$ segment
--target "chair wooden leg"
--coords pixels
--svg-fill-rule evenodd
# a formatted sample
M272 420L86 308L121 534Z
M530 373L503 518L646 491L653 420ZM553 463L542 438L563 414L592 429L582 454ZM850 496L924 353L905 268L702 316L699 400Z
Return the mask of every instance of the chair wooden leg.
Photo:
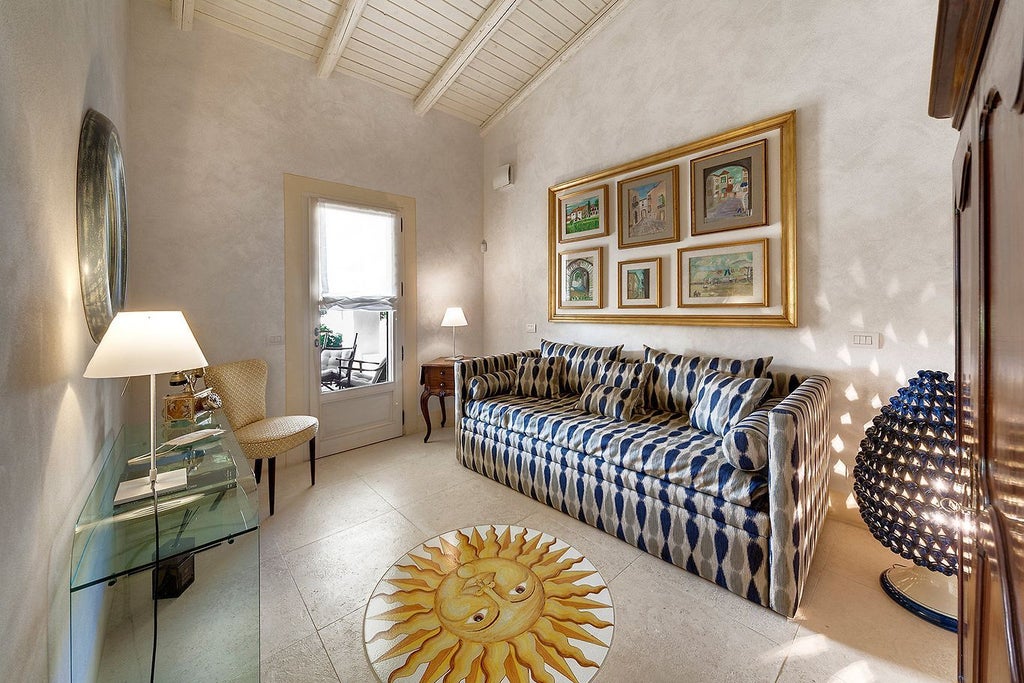
M314 436L309 443L309 460L310 470L311 486L315 486L315 469L316 437Z
M276 457L270 457L268 466L269 482L269 498L270 516L274 515L275 491L275 475Z
M263 459L256 459L254 465L254 473L257 484L261 482Z

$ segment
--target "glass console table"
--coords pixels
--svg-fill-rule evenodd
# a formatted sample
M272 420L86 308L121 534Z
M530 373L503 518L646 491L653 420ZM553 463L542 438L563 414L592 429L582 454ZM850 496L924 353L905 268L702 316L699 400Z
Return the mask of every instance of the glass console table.
M188 484L186 490L160 494L155 505L152 497L114 506L114 495L119 482L149 475L149 425L126 425L104 456L101 471L76 524L71 561L71 668L73 681L149 681L155 660L155 680L222 681L254 681L259 679L259 523L256 484L250 467L222 413L218 410L199 423L181 422L166 424L157 432L159 442L200 429L220 427L225 433L157 455L158 472L187 468Z

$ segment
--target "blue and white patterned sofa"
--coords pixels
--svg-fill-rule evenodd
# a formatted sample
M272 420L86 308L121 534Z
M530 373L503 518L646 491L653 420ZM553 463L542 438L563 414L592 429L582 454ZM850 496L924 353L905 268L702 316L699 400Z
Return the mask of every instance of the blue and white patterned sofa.
M479 389L513 377L520 358L538 358L539 349L464 360L456 365L456 454L463 465L785 616L793 616L799 604L813 552L826 513L829 470L827 434L829 379L758 371L771 380L770 408L760 413L767 418L767 466L754 472L734 468L723 456L723 437L691 428L683 404L672 410L651 410L637 419L617 420L576 409L579 395L539 398ZM690 372L662 371L660 385L679 396L700 379L694 369L708 370L708 362L697 357L674 356L689 363Z

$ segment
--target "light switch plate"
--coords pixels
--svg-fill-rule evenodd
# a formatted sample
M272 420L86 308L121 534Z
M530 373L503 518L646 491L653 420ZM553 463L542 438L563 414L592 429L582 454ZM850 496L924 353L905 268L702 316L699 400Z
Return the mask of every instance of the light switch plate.
M849 343L852 348L871 349L875 349L880 348L879 339L880 341L880 334L876 332L856 331L852 331L848 333Z
M536 333L537 331L537 325L533 323L530 323L526 324L526 332L529 333Z

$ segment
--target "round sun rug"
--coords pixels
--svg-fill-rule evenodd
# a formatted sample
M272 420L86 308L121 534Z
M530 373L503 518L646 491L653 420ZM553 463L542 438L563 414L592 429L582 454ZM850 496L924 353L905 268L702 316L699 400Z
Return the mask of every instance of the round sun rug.
M367 655L380 680L385 683L455 681L471 683L588 682L595 676L612 642L613 610L609 589L595 567L576 549L546 533L521 527L500 525L462 528L428 540L399 559L380 580L368 604L363 626Z

